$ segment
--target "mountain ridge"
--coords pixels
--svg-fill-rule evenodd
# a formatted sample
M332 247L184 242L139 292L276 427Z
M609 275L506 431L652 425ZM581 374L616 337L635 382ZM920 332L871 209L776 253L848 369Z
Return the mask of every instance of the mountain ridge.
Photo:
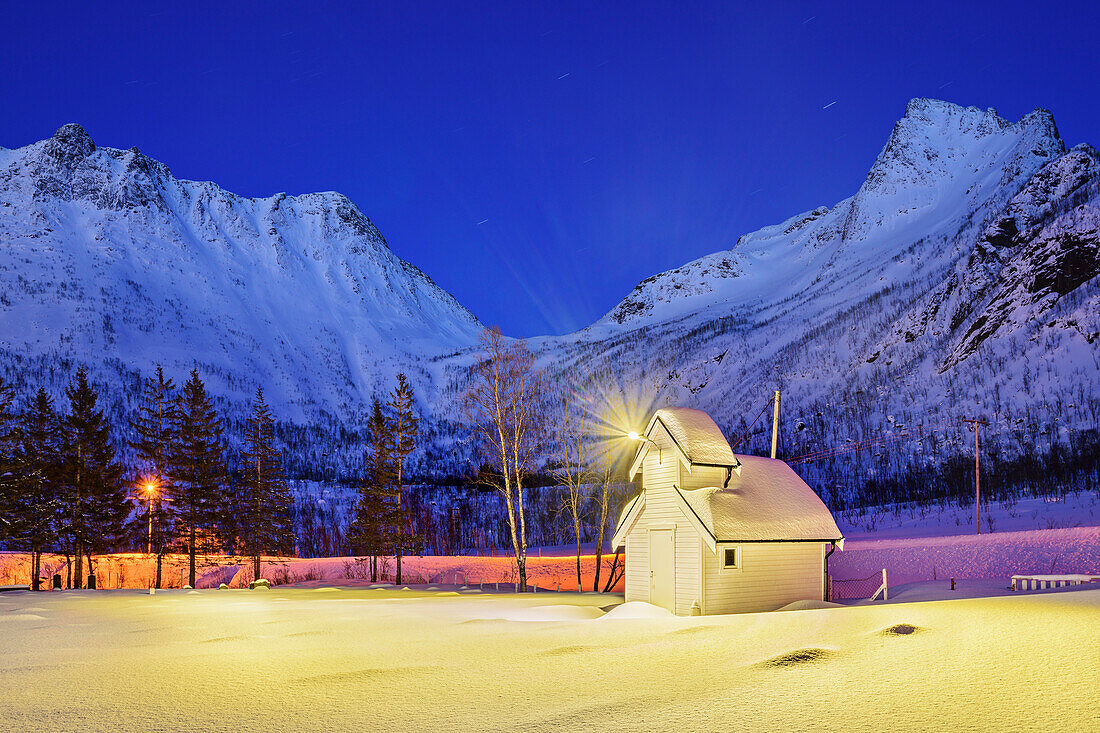
M354 410L361 410L364 397L384 388L374 371L414 370L426 351L470 345L481 327L476 318L418 268L395 256L374 224L347 198L336 191L245 199L210 182L174 179L169 168L137 151L98 147L81 126L67 123L47 140L0 153L0 229L10 258L3 269L11 276L6 317L39 324L40 333L4 334L0 345L40 354L53 350L75 358L127 348L127 361L146 371L161 361L177 375L189 360L214 373L214 392L230 395L241 391L248 374L266 380L279 402L297 407L295 418L307 418L313 399L319 408L338 415L348 396L357 397ZM330 361L326 379L308 379L318 357ZM349 386L344 395L326 394L325 381ZM234 360L253 361L245 369L234 367ZM305 334L311 348L292 343ZM274 352L264 360L257 346ZM56 288L52 298L36 290ZM190 354L177 354L180 343Z

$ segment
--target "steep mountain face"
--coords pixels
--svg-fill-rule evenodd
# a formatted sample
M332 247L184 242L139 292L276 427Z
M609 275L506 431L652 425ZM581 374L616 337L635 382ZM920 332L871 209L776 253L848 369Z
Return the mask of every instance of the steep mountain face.
M600 322L621 324L665 320L693 311L716 307L733 307L792 296L804 290L851 284L853 275L865 276L875 271L883 257L892 257L930 235L959 238L960 230L1002 208L1030 176L1065 150L1050 113L1039 109L1012 125L990 110L984 111L921 98L909 103L905 117L899 121L856 195L831 207L821 207L742 237L730 251L713 254L643 281ZM917 256L904 271L927 265L927 257L944 255L927 246Z
M481 329L477 319L415 267L395 256L373 224L345 197L333 192L254 199L241 198L211 183L176 180L168 168L137 151L97 147L82 127L69 123L50 139L15 150L0 149L0 320L0 350L25 378L47 380L64 361L91 363L102 380L130 385L136 370L146 374L159 362L178 379L197 365L214 393L231 402L244 401L257 385L264 386L281 417L298 422L356 422L366 399L390 386L394 372L405 369L421 384L433 383L422 364L426 355L468 347Z
M680 403L709 410L732 437L740 435L775 388L783 389L783 452L789 457L910 430L916 433L890 449L856 452L843 469L833 460L806 467L822 481L895 474L924 452L943 455L967 443L957 420L974 412L992 420L990 450L1002 454L1071 443L1077 434L1097 427L1100 363L1095 345L1100 317L1100 170L1095 149L1080 145L1067 153L1050 113L1039 109L1010 124L994 112L921 99L911 101L855 196L741 237L731 250L710 255L643 281L599 322L571 336L535 341L547 368L566 374L588 373L626 388L646 407Z

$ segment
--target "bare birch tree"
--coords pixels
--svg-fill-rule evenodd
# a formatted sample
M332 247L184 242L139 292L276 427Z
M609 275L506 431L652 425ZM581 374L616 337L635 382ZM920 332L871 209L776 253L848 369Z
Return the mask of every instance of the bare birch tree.
M465 397L468 418L490 463L500 471L497 487L505 498L510 533L520 584L526 589L527 540L524 507L524 480L537 454L537 426L542 375L535 368L534 357L523 341L506 341L498 328L492 328L481 332L481 359L474 368L471 386Z
M591 473L588 458L590 450L582 411L567 398L562 407L555 434L557 467L553 473L558 484L566 489L563 499L564 507L569 511L575 537L577 592L582 591L581 549L582 541L582 515Z
M592 481L595 485L595 493L598 515L595 536L595 568L592 591L601 591L600 582L604 544L610 517L610 504L616 477L616 463L611 444L606 442L596 455L597 462L590 471ZM602 590L607 593L614 584L613 582ZM616 565L612 564L612 576Z

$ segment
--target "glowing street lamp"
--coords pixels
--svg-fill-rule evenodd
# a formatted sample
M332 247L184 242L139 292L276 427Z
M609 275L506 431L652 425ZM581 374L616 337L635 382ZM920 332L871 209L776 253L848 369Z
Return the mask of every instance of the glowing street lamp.
M659 462L663 460L661 447L646 436L642 435L635 431L630 431L627 435L628 438L633 441L639 441L648 443L658 449L659 458Z
M147 479L144 483L142 487L149 501L148 522L148 535L147 554L151 554L152 530L153 501L156 496L157 486L155 482L151 479Z
M635 431L630 431L626 436L631 440L636 441L640 441L645 442L658 447L657 444L646 436L639 433Z

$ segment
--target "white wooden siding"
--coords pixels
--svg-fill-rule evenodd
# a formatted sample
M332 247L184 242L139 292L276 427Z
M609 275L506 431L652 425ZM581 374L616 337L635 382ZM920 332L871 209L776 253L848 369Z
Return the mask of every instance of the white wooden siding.
M626 600L649 600L650 569L649 565L648 532L650 528L675 528L676 576L675 583L675 614L688 615L694 602L701 601L700 537L678 506L674 488L687 472L682 470L670 437L663 429L656 430L650 437L662 450L651 449L642 465L642 480L646 495L646 504L641 516L627 537L626 546Z
M693 466L690 474L685 470L681 472L680 482L680 489L691 489L717 487L722 487L726 480L726 469L700 466Z
M707 614L771 611L795 601L808 599L821 600L823 596L824 571L823 566L825 547L823 543L803 542L741 543L740 572L719 574L719 557L708 548L702 549L705 588L703 612Z
M627 536L625 546L626 557L625 582L625 601L649 601L649 553L647 532L636 524ZM644 516L638 519L639 524L644 521Z

